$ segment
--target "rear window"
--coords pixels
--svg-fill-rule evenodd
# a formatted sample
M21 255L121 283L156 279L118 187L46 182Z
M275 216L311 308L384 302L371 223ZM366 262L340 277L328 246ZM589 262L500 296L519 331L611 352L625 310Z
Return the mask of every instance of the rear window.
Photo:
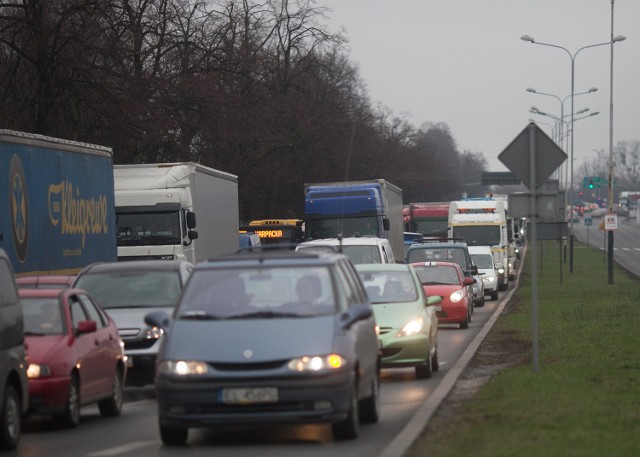
M467 264L467 260L464 248L438 247L431 248L422 248L409 250L407 263L426 262L453 262L459 264L463 270L468 270L471 266Z

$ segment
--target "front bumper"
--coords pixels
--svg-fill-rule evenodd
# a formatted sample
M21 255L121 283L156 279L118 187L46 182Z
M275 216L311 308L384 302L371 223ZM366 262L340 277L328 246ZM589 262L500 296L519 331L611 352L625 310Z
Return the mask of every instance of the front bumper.
M408 367L422 365L430 359L429 348L429 340L428 335L420 333L412 336L400 337L394 336L398 329L394 329L380 336L381 350L381 368Z
M156 390L160 423L165 426L175 428L206 427L218 424L244 424L273 422L290 423L337 422L347 417L351 404L352 386L355 380L351 372L345 372L322 376L302 376L283 379L273 378L240 379L232 380L203 379L195 380L179 380L162 376L156 377ZM223 401L223 388L259 388L261 387L276 387L278 394L277 401L269 403L258 403L228 404Z

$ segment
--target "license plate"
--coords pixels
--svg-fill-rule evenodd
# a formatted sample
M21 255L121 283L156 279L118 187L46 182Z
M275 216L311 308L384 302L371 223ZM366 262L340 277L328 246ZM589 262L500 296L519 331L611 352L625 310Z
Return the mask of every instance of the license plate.
M222 389L222 401L227 404L242 404L265 403L273 403L278 401L278 390L274 387L266 387L264 388L226 388Z
M435 310L438 311L442 311L442 306L435 306Z

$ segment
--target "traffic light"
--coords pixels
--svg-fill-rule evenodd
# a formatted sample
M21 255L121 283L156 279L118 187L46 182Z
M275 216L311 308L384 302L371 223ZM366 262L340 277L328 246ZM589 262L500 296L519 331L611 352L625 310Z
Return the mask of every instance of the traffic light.
M588 184L588 188L591 189L595 188L594 187L594 183L592 179L590 179Z
M598 176L591 176L589 177L583 177L583 187L587 189L601 188L600 187L601 178Z

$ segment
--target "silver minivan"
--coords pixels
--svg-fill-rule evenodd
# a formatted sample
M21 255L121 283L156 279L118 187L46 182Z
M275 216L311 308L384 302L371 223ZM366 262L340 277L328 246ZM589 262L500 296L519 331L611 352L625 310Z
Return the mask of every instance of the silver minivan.
M127 358L127 385L142 386L154 383L156 357L163 332L158 328L144 324L144 316L149 312L162 310L171 314L177 303L183 288L193 268L193 264L183 260L137 260L100 263L89 265L79 273L73 286L88 291L111 317L117 325Z
M25 355L24 340L23 315L11 264L4 250L0 249L0 397L1 401L0 420L0 450L11 450L17 447L21 432L21 418L28 408L28 380L26 372L27 366Z

